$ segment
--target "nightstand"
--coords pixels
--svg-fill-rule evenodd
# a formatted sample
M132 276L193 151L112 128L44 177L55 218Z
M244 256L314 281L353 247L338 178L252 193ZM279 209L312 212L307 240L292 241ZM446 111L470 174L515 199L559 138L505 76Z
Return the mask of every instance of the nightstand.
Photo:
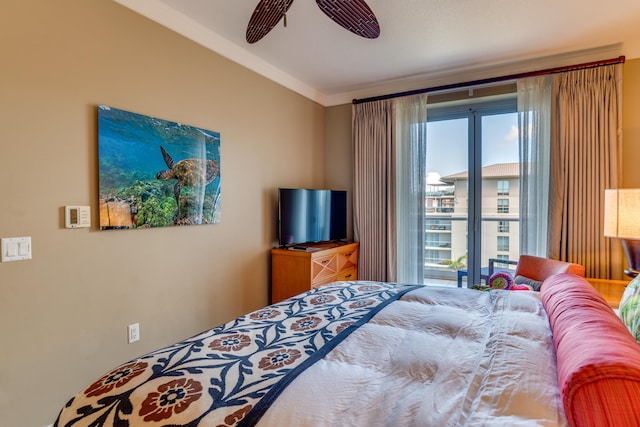
M626 286L628 285L629 281L625 280L614 280L591 278L585 278L605 299L612 308L617 309Z

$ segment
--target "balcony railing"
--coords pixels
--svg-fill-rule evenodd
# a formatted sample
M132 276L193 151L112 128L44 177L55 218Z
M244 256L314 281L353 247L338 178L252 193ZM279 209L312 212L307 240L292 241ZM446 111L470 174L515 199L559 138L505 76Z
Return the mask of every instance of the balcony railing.
M427 224L426 227L427 231L431 230L434 231L451 231L451 225L444 225L430 224L432 225Z
M428 241L427 241L425 243L425 247L429 249L447 248L451 248L451 242Z
M426 213L452 213L454 212L454 208L452 207L427 207L426 209Z

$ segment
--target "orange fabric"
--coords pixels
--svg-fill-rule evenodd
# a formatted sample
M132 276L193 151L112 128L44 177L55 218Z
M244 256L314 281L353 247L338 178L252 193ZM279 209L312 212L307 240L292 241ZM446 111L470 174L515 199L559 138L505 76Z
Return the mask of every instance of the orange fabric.
M588 387L581 387L576 390L573 397L571 410L575 415L576 425L597 427L608 426L630 427L640 425L640 414L633 412L633 407L629 407L628 398L621 399L620 396L640 396L640 384L636 381L626 381L614 378L612 379L602 379L593 383Z
M573 274L566 273L553 276L544 281L541 290L542 301L549 318L557 357L558 381L567 418L572 426L624 427L640 425L640 347L617 316L598 292L585 280Z
M514 276L523 276L527 278L541 282L553 275L561 273L572 273L582 277L585 275L585 267L579 264L545 258L528 255L520 255Z

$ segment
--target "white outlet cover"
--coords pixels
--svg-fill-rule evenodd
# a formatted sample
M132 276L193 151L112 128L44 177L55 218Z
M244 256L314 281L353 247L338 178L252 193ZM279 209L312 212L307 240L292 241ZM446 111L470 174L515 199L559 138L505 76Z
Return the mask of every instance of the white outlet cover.
M128 325L128 343L131 343L136 342L140 340L140 328L139 323L136 323Z

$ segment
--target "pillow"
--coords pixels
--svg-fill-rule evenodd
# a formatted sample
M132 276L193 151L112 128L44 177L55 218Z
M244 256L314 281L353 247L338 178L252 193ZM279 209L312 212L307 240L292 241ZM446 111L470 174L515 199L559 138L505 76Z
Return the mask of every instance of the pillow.
M514 283L510 288L510 290L515 291L520 290L529 291L533 291L532 287L528 285L524 284L516 284Z
M540 291L541 286L543 282L532 280L534 279L527 278L527 277L519 275L515 277L514 282L516 284L529 286L532 290L536 291Z
M636 276L627 286L623 294L619 307L619 316L627 328L638 342L640 342L640 276Z
M495 273L489 278L488 283L489 287L493 289L497 289L508 290L513 284L513 279L511 275L507 272L503 271L500 271Z
M549 276L544 282L540 296L549 320L556 353L558 382L566 415L570 426L599 426L620 427L640 426L640 347L622 322L595 288L582 278L570 273Z

